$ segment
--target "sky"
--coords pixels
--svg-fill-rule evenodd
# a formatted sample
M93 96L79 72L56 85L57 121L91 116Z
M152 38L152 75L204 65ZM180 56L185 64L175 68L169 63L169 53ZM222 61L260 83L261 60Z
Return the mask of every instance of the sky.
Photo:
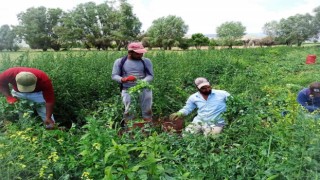
M189 28L187 34L201 33L204 34L216 34L216 28L223 23L230 21L237 21L242 23L242 25L246 27L246 34L262 33L262 28L264 24L273 20L278 21L283 18L287 18L298 14L304 14L308 13L314 16L313 12L314 8L320 6L320 0L127 0L133 7L133 11L142 23L142 30L145 31L151 26L153 21L159 18L168 16L169 15L174 15L182 18L185 23ZM81 3L90 2L94 2L98 5L106 1L104 0L8 0L0 6L0 26L5 24L12 25L18 25L17 14L24 12L31 7L38 7L43 6L47 8L60 8L66 11L71 10Z

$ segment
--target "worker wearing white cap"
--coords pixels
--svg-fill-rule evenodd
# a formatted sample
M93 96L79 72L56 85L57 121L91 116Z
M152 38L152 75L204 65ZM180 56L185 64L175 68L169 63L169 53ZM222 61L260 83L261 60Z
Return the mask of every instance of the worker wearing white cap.
M192 123L188 125L185 129L186 132L193 133L203 133L204 135L217 134L221 132L225 124L224 120L221 116L223 112L225 112L227 107L226 103L227 99L230 95L229 93L223 90L216 90L212 88L209 82L206 78L200 77L195 79L195 84L198 91L190 96L187 101L185 105L182 109L177 112L170 115L170 119L174 120L183 116L187 116L189 114L195 109L197 108L197 116L193 119Z
M55 123L53 115L54 103L55 98L52 83L47 74L40 70L35 68L23 67L14 67L6 70L0 74L0 92L5 96L8 103L13 104L19 100L17 99L25 99L39 104L40 106L36 109L39 115L42 119L47 129L52 129ZM10 94L9 84L13 85L12 86L12 90Z

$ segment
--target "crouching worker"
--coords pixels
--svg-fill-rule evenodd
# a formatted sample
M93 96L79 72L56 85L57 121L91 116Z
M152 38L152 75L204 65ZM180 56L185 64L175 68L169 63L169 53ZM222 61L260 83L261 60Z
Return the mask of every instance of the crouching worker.
M307 110L311 113L312 113L315 111L320 110L320 82L314 82L310 84L308 88L305 88L301 90L298 94L297 98L297 102ZM317 112L313 118L320 119L320 114L318 113Z
M6 70L0 74L0 92L5 96L8 103L13 104L19 100L17 99L24 99L29 100L33 102L38 103L41 105L36 109L38 114L42 119L47 129L53 129L55 123L53 115L54 103L54 92L51 80L49 78L44 72L38 69L33 68L21 67L14 67ZM9 88L9 84L13 85L12 86L11 94Z
M170 120L175 120L183 116L186 116L192 112L197 107L197 116L193 119L192 123L188 125L185 129L186 132L193 133L203 133L205 136L210 135L219 134L222 130L225 124L225 122L222 117L222 113L225 112L227 107L226 102L227 98L231 95L227 92L222 90L218 90L212 89L208 80L202 77L200 77L195 79L195 84L198 91L190 96L187 101L185 105L182 109L177 112L170 115Z

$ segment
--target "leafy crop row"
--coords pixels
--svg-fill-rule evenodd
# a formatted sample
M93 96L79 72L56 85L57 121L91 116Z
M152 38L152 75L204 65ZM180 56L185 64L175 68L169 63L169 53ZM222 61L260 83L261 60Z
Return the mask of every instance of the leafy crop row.
M162 119L181 108L189 95L196 91L192 81L199 76L208 77L214 88L227 90L235 98L228 102L228 110L225 116L228 123L221 135L209 137L190 135L183 137L164 132L159 128L148 127L143 131L135 129L120 136L118 131L123 109L117 84L111 80L111 71L114 60L126 52L69 52L57 53L47 52L43 53L27 52L13 59L11 54L2 54L0 71L13 66L23 66L36 67L47 72L53 81L57 100L55 112L57 121L63 125L69 123L70 129L63 131L48 131L43 128L40 119L32 114L32 103L29 110L28 104L20 104L15 107L7 105L3 97L0 98L0 134L0 173L3 179L174 179L319 179L320 147L320 122L306 116L295 100L297 92L311 82L319 80L319 64L309 65L304 64L307 55L317 53L318 49L314 47L302 48L273 48L175 52L151 51L145 55L153 61L155 76L153 84L154 102L153 110L155 119ZM191 121L192 116L185 118L185 126ZM289 113L285 116L280 116L283 110Z

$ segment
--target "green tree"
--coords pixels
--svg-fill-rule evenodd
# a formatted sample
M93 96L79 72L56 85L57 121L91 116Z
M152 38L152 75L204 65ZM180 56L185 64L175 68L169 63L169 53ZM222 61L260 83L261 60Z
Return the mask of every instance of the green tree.
M133 9L132 5L131 5L124 0L120 0L120 5L118 10L117 11L116 15L115 20L113 23L112 33L113 39L116 42L117 46L117 50L119 50L123 47L124 47L131 41L137 40L137 37L140 33L140 31L142 24L139 20L137 16L133 13Z
M65 48L74 47L79 43L84 47L90 49L94 47L98 49L108 49L111 44L111 33L115 19L115 14L114 9L107 3L108 2L96 5L94 2L87 2L89 3L78 4L73 10L66 14L61 18L60 25L55 27L55 31L59 36L64 45Z
M97 13L96 8L96 4L93 2L89 2L87 3L82 3L78 5L71 11L62 18L62 22L60 27L55 29L61 37L66 41L77 42L81 42L85 47L89 49L95 46L95 38L100 38L100 29L98 23Z
M116 11L112 6L106 2L98 5L97 6L97 11L101 35L97 40L96 45L97 49L101 48L105 50L112 46L112 31L114 27L114 23L116 20Z
M316 34L316 30L314 25L313 22L313 18L310 14L300 15L302 14L298 14L285 19L281 19L279 23L279 27L277 35L278 38L286 44L288 45L297 44L299 47L305 41L311 38Z
M222 24L216 29L217 35L222 44L228 46L230 49L235 44L237 40L241 39L244 34L245 36L246 27L243 26L241 22L236 22L230 21L232 22L226 22Z
M314 9L315 15L313 19L312 25L313 23L315 30L315 34L314 38L317 39L319 39L320 37L320 6L319 6Z
M186 38L182 38L179 42L178 47L182 49L183 50L187 50L193 43L192 39Z
M209 44L209 49L215 49L216 46L218 46L218 42L214 39L210 39Z
M77 44L82 41L82 39L83 29L78 26L74 23L74 19L72 17L72 12L68 13L64 13L60 21L59 25L58 25L54 27L54 31L58 36L58 40L60 43L62 48L67 49L68 49L72 47L77 47Z
M210 42L209 38L205 36L201 33L195 33L197 34L192 34L191 38L195 47L197 48L195 49L201 49L201 46L208 46L209 42Z
M278 27L279 25L277 21L270 21L272 22L265 23L265 24L262 29L264 34L265 34L270 37L274 37L272 38L276 37L278 29L280 28Z
M58 25L61 18L63 14L63 12L62 10L58 8L59 9L48 9L47 12L47 28L49 31L50 43L50 47L56 51L60 50L61 46L61 42L59 41L59 37L54 31L54 27Z
M0 28L0 51L4 50L5 49L11 51L15 51L19 48L17 44L18 42L16 36L16 35L13 29L8 26L10 25L2 25Z
M131 5L124 0L119 0L120 4L118 8L115 8L114 1L107 1L98 5L93 2L90 2L77 5L73 10L67 13L63 13L58 24L54 27L54 31L57 36L56 42L59 42L63 48L68 48L78 46L80 45L88 49L95 47L99 50L104 49L105 50L116 44L118 50L126 46L129 42L137 39L137 37L140 33L141 23L133 12Z
M264 34L265 34L268 36L260 40L261 44L260 42L261 46L263 45L270 46L271 46L275 44L275 40L277 39L277 33L279 30L279 25L277 21L270 21L272 22L265 23L265 24L262 29Z
M141 37L141 41L144 47L146 47L151 50L152 48L150 41L150 38L146 36L142 36L144 37Z
M182 19L182 18L176 16L170 15L166 17L162 17L158 19L154 20L151 26L147 31L148 36L150 37L151 41L154 46L157 46L162 48L171 50L172 46L177 42L178 42L184 37L188 30L188 27Z
M57 35L53 32L53 27L56 26L63 12L60 8L54 9L47 9L42 6L41 7L35 8L33 7L26 10L26 12L22 12L17 15L20 24L16 28L17 32L22 39L24 39L27 44L33 49L42 49L44 52L54 44L55 44L55 48L58 42L56 40L58 39Z

